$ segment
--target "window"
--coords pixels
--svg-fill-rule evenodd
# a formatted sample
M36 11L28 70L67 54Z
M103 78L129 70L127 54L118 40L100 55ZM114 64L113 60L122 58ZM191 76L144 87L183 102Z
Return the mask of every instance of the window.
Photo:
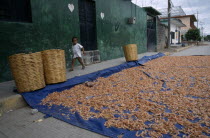
M0 21L4 21L19 22L32 22L31 9L30 0L0 0Z

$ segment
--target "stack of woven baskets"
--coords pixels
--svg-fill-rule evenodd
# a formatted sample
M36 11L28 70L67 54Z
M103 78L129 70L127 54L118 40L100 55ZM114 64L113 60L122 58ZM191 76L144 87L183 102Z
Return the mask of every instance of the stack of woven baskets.
M54 49L50 50L48 50L40 52L28 54L20 53L22 54L16 54L9 57L9 60L12 74L15 81L18 92L28 92L37 90L45 87L47 83L48 84L51 84L58 83L66 81L66 72L65 55L64 50Z

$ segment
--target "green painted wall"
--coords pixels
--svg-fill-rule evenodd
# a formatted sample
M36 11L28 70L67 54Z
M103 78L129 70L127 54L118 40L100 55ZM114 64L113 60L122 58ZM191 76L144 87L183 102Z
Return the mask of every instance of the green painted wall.
M24 23L4 22L0 22L0 56L1 54L0 63L0 81L11 80L11 74L9 69L8 60L8 56L17 53L24 52L28 53L29 52L35 52L44 50L49 49L57 48L64 49L66 52L67 65L70 63L70 58L69 49L71 49L71 44L70 46L72 36L79 36L79 30L79 26L78 22L79 22L78 14L77 1L75 0L31 0L32 14L32 19L33 23ZM75 10L71 13L68 7L68 3L73 3L75 6Z
M12 79L11 74L9 68L8 60L8 56L18 53L22 53L35 52L55 48L64 49L66 52L67 67L70 65L71 55L71 38L74 36L79 36L80 32L79 26L78 5L78 0L31 0L32 14L32 23L26 23L6 22L0 21L0 82L7 81ZM137 7L136 10L137 23L134 25L127 25L127 18L135 15L135 6L128 1L120 0L96 0L97 32L97 36L98 48L101 52L101 56L102 60L114 59L123 56L122 46L131 43L135 43L138 45L138 49L139 53L146 52L146 14L143 9ZM74 4L74 10L72 13L68 8L68 4ZM100 14L102 12L106 15L102 21Z
M135 5L128 1L122 0L97 0L96 3L97 11L96 9L97 17L97 37L98 47L101 52L101 56L102 60L107 60L125 56L123 54L122 46L126 45L127 44L134 43L138 45L138 51L139 53L146 52L147 50L147 38L146 25L147 27L146 13L143 9L139 7L135 7ZM127 22L129 17L131 17L132 16L136 16L136 24L130 26ZM100 14L102 11L105 15L105 16L103 20L101 19ZM136 13L135 11L136 8Z

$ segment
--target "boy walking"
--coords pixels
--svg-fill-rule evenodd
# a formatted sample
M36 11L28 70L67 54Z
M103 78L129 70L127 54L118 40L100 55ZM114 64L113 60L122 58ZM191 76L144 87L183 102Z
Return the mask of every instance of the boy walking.
M72 68L69 70L72 71L74 70L74 64L76 60L77 59L80 63L82 65L82 69L85 69L85 66L82 60L82 51L84 55L84 47L78 43L78 38L77 37L73 37L72 40L73 46L72 44L73 55L72 64Z

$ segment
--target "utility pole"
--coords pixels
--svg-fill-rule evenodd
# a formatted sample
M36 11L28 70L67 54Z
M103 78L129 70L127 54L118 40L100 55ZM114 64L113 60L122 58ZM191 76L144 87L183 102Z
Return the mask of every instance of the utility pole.
M205 27L201 26L201 34L202 38L201 41L204 41L204 28Z
M197 9L197 29L199 29L198 26L199 21L198 18L198 14L199 14ZM197 37L197 46L199 44L198 39Z
M168 35L167 48L170 48L170 37L171 27L170 22L171 24L171 0L168 0Z
M198 18L198 14L199 14L197 10L197 29L199 29L198 26L199 21Z
M201 32L202 40L204 40L204 27L203 27L205 24L205 22L201 22L200 20L199 24L200 22L200 26Z

